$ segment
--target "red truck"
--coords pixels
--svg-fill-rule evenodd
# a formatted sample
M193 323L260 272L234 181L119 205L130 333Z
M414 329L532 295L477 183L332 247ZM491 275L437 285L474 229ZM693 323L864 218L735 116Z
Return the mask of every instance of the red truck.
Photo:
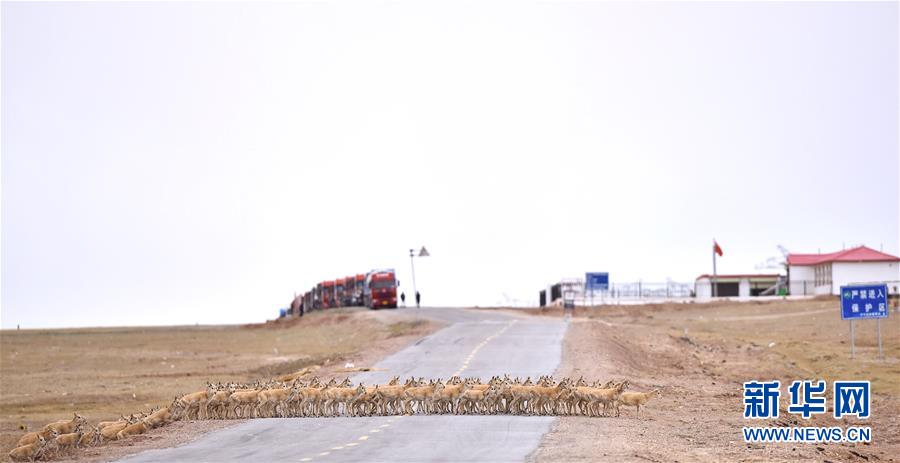
M350 307L354 306L354 296L356 289L355 276L351 275L343 279L344 283L343 294L341 298L342 306L346 307Z
M321 281L313 289L313 305L312 307L316 310L322 310L322 298L323 286Z
M369 309L388 308L397 308L397 283L393 269L385 270L373 270L368 273L366 277L364 289L364 298L365 304Z
M352 306L362 306L364 302L363 298L366 276L365 274L357 274L355 277L355 286L352 299Z
M323 309L326 309L336 307L335 300L334 301L335 293L335 281L326 281L322 283L322 299L321 303Z
M333 304L334 307L340 307L344 306L344 300L346 293L346 279L340 278L335 280L335 284Z

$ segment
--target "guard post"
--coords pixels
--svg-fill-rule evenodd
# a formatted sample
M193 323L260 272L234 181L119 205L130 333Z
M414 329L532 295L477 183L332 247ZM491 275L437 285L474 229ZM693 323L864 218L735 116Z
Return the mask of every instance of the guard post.
M855 358L855 332L854 321L861 319L876 318L879 355L883 360L884 356L881 334L880 319L888 317L889 312L888 303L888 290L886 284L855 284L841 287L841 318L850 322L851 347L851 358Z

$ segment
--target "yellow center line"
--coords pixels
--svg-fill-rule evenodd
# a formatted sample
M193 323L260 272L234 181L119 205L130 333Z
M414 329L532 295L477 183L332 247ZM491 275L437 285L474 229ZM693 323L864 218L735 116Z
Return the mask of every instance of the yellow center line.
M462 374L468 367L470 362L481 348L489 342L495 338L501 335L513 325L517 322L514 320L501 329L497 332L490 336L485 339L474 348L464 360L461 368L452 374L450 376L458 376Z

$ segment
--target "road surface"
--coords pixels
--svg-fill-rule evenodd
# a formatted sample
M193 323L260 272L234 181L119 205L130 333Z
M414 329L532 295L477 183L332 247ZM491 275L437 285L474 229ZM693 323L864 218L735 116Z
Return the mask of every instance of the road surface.
M555 417L489 416L416 416L257 419L205 436L184 446L143 452L121 461L133 463L185 461L214 461L218 462L259 461L326 462L377 461L462 461L481 462L522 461L537 448L541 438L550 428ZM375 367L384 371L362 373L350 378L356 383L374 384L387 382L393 375L448 379L451 375L478 376L485 380L494 375L529 376L533 378L554 372L560 361L562 340L567 325L562 320L479 310L422 308L421 315L448 323L447 327L382 360Z

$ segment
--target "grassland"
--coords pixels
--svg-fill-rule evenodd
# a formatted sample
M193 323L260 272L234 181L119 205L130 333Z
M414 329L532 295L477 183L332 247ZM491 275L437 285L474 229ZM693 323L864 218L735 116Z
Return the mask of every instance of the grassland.
M431 322L411 320L395 313L380 316L364 311L340 309L309 314L296 322L233 326L204 326L13 330L0 331L0 455L5 456L22 432L19 427L38 428L50 421L67 418L77 411L94 422L168 403L177 395L202 389L206 381L251 381L293 372L309 365L340 367L349 360L361 366L436 328Z

